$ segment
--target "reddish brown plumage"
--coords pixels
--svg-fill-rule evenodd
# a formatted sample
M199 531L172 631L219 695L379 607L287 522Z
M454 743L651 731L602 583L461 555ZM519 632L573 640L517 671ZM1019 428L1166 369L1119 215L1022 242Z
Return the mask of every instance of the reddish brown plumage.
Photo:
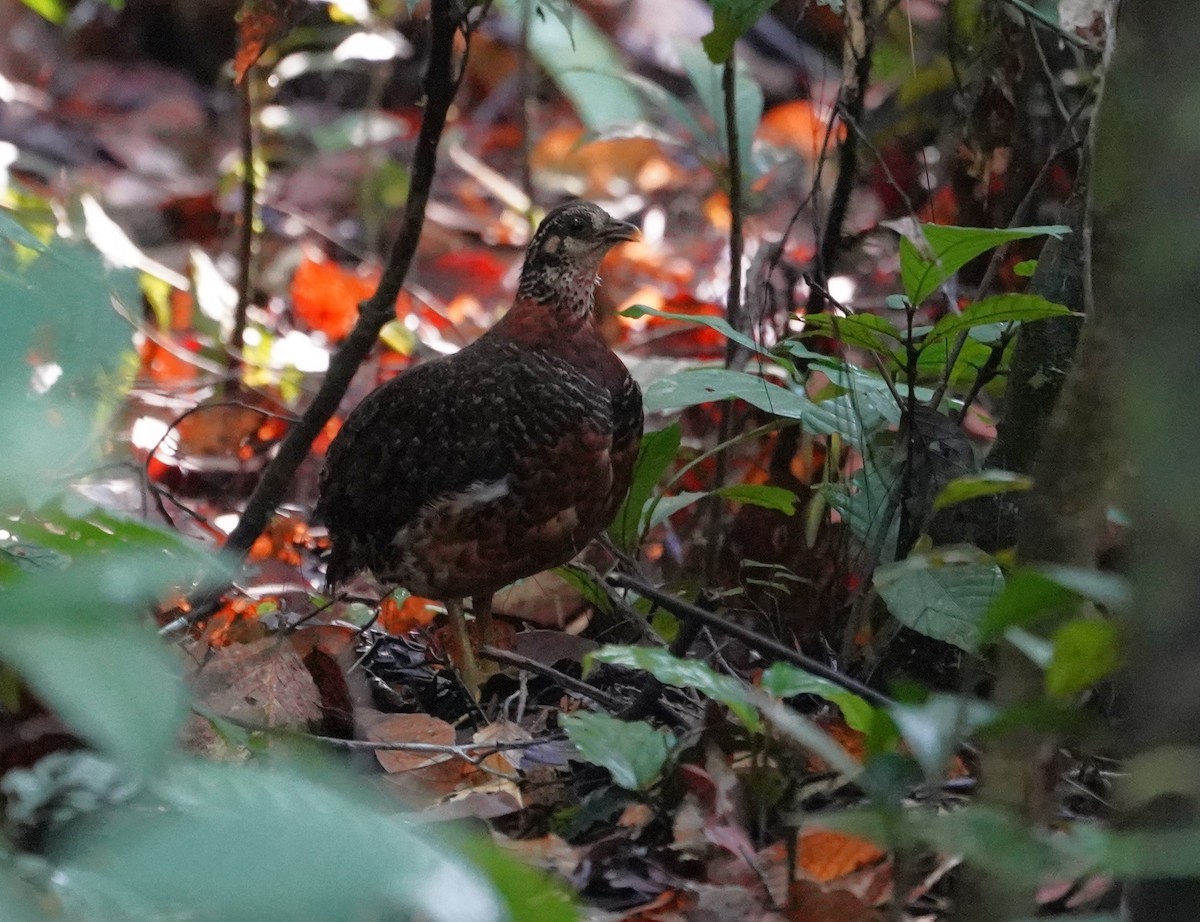
M326 578L332 587L364 568L422 595L453 601L467 596L486 597L506 584L568 561L608 524L627 491L642 429L641 392L590 322L597 267L610 246L635 234L634 226L615 221L595 205L576 201L550 211L529 246L514 306L490 331L459 353L418 366L374 391L354 410L329 449L317 513L328 525L332 546Z

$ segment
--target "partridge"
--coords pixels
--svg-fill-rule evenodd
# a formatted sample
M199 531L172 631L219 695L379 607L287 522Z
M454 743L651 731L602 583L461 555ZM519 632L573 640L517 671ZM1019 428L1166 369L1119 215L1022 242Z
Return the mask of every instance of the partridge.
M491 597L501 587L569 561L610 523L628 490L643 428L642 394L622 362L605 343L592 322L598 267L611 246L637 236L636 226L613 218L596 204L578 201L561 205L548 212L528 246L513 306L490 330L458 353L416 366L371 392L348 417L327 453L316 516L327 524L331 544L326 577L331 590L359 571L370 570L377 579L444 602L461 651L467 684L477 683L478 673L462 601L470 596L484 642L491 642Z

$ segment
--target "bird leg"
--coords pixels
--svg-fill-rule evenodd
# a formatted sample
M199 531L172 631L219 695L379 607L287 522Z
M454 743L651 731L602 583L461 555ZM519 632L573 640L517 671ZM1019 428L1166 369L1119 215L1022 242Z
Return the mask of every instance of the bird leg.
M479 635L482 640L482 645L491 646L495 644L495 637L494 624L492 616L492 595L490 594L479 595L472 598L473 611L479 626Z
M472 641L465 618L462 599L446 600L446 610L460 650L463 681L473 696L478 696L481 679Z

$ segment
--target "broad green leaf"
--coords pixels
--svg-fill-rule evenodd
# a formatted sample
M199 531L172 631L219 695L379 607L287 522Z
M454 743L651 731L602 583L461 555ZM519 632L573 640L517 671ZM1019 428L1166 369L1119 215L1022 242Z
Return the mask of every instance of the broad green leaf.
M795 513L796 495L791 491L781 487L762 484L739 484L722 488L716 491L717 495L732 501L775 510L790 516Z
M978 326L1002 322L1026 322L1058 316L1066 316L1074 313L1068 308L1036 295L1020 294L1003 294L981 300L970 305L960 314L949 314L942 318L924 340L926 344L933 343Z
M61 24L67 20L68 11L62 0L21 0L25 5L52 23Z
M862 430L856 409L851 402L835 400L817 403L799 393L772 383L765 379L747 373L717 368L702 368L688 370L664 377L652 383L644 392L645 409L654 413L737 397L765 411L782 417L801 420L813 433L824 434L839 433L856 445L862 441Z
M51 564L8 574L0 591L0 660L12 668L78 733L118 761L140 770L149 770L167 754L184 711L186 696L176 663L151 627L139 623L147 605L168 589L189 587L217 577L222 569L210 555L175 534L100 511L73 518L60 510L49 510L35 519L30 516L5 522L9 532L58 555Z
M888 559L893 555L898 528L898 519L891 495L898 485L897 473L871 458L864 467L854 474L849 482L825 483L818 486L821 494L829 505L838 512L844 522L864 545L871 546L881 542L881 559ZM881 531L886 536L880 541Z
M1004 590L994 601L981 624L982 640L988 641L1000 636L1008 627L1019 626L1023 627L1069 614L1080 599L1088 599L1115 611L1126 611L1131 600L1131 591L1127 580L1117 575L1086 569L1043 564L1019 569L1009 576Z
M1045 235L1059 238L1070 231L1069 227L1060 225L999 229L976 228L923 224L921 229L929 248L925 254L905 236L900 241L901 279L906 294L914 305L919 305L945 281L976 256L1007 242Z
M875 708L861 697L824 678L812 674L786 663L774 663L763 672L761 680L762 689L775 697L786 698L802 694L810 694L824 699L838 706L847 724L852 728L866 733L874 726Z
M996 709L985 702L956 695L936 694L920 705L894 704L888 711L913 755L930 781L940 777L947 763L962 741L977 729L995 719Z
M991 346L972 337L968 337L959 351L953 368L948 376L951 384L957 385L973 380L978 372L990 359L993 351ZM930 343L921 343L917 360L918 375L923 379L934 377L941 379L946 377L946 367L954 343L946 338ZM900 372L906 371L906 356L898 349L892 356L895 369ZM1001 370L1005 367L1002 361Z
M896 619L913 630L972 652L978 649L984 615L1005 584L999 567L991 557L974 547L962 545L911 555L908 559L876 568L873 578L874 586Z
M1016 491L1024 491L1031 488L1033 481L1031 477L997 469L989 469L976 474L955 478L943 488L935 499L933 505L934 511L981 497Z
M559 724L586 760L609 770L616 784L628 790L639 791L648 789L658 779L675 743L675 738L670 733L656 729L644 721L624 721L601 713L584 713L559 716Z
M710 61L715 64L722 64L729 59L736 41L740 38L756 23L759 18L774 6L774 0L709 0L713 10L714 27L712 31L701 38L702 46Z
M681 441L680 425L676 422L661 430L644 434L640 445L632 482L629 492L609 529L609 536L618 546L627 551L635 547L641 533L644 513L651 494L678 453Z
M507 920L568 922L576 917L561 891L490 846L459 844L426 824L416 826L402 818L393 803L339 780L306 774L286 765L228 765L193 762L175 764L165 775L152 781L136 804L112 810L103 823L87 826L64 851L52 879L56 894L69 906L97 902L96 884L130 896L155 911L137 918L175 918L184 906L188 920L207 922L241 919L263 922L351 918L374 919L419 917L440 922ZM113 914L93 912L88 918L114 918Z
M63 478L92 464L99 431L107 415L115 411L122 393L126 358L132 355L132 328L114 309L114 297L125 309L136 311L141 299L134 272L109 268L90 244L55 238L29 261L19 258L11 246L0 246L0 301L4 306L4 335L0 340L0 430L5 434L0 449L0 506L19 503L38 505L59 488Z
M747 694L745 686L735 678L717 673L703 662L675 657L666 650L654 648L610 645L587 655L584 661L585 673L596 662L623 666L648 672L664 684L682 688L694 688L713 700L725 704L749 730L758 731L761 727L761 721Z
M704 128L681 99L659 84L633 73L623 70L613 72L591 71L599 76L624 82L642 95L652 106L656 106L676 121L690 137L691 142L702 145L706 148L710 159L718 158L722 149L712 136L711 131ZM686 146L683 139L673 137L674 143ZM634 126L634 130L641 130L646 126L642 123Z
M573 10L569 27L563 22L550 17L531 16L528 48L573 105L582 122L592 131L601 132L616 125L641 122L645 117L640 97L631 88L613 80L608 75L625 69L620 55L605 36L581 10Z
M829 337L844 343L879 352L890 354L903 340L903 333L886 318L876 314L862 313L842 317L827 312L805 316L802 337L816 336Z
M685 323L703 325L750 350L769 358L776 358L770 352L757 343L749 336L736 330L722 317L693 314L680 314L661 311L638 303L620 312L621 316L633 319L648 316Z
M65 569L22 574L0 590L0 659L17 671L42 700L77 733L134 770L150 771L165 758L186 712L187 695L176 662L151 629L136 622L140 607L148 601L151 581L161 588L173 577L191 575L172 571L164 554L138 550L79 558Z
M1036 271L1039 262L1036 258L1019 262L1012 267L1014 274L1020 277L1032 277Z
M45 252L46 246L41 240L28 230L6 211L0 209L0 237L8 240L37 252Z
M1128 579L1116 573L1099 571L1091 568L1072 567L1063 565L1042 564L1037 567L1043 575L1081 597L1103 606L1111 611L1122 612L1129 611L1132 604L1133 594L1132 587Z
M1096 618L1081 618L1066 622L1056 632L1053 639L1053 653L1045 678L1047 693L1056 696L1070 696L1087 689L1116 670L1120 659L1118 628L1113 622Z
M728 160L724 95L722 84L722 67L711 62L699 47L679 42L676 47L685 70L715 127L718 146ZM757 176L752 159L753 141L764 109L764 96L761 88L745 66L739 62L735 69L734 81L739 157L744 183L752 182Z
M646 524L647 529L653 528L661 524L676 513L692 505L710 494L703 491L684 491L677 494L659 497L652 501L648 509L649 518Z

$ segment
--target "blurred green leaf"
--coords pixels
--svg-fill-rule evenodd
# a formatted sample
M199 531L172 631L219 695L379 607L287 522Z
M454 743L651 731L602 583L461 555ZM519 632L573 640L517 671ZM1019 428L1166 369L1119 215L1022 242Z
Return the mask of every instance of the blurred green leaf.
M0 659L17 671L48 707L55 711L73 730L130 768L149 772L165 758L185 713L187 695L175 660L150 627L137 623L147 604L171 587L190 587L218 573L215 561L177 536L97 512L90 517L73 520L59 513L47 517L52 526L44 529L25 520L8 523L13 531L61 550L67 562L10 575L0 593Z
M728 149L726 129L725 104L722 77L723 67L712 62L700 48L684 43L677 43L676 47L685 70L715 127L717 144L728 162ZM752 157L753 142L764 108L764 98L762 90L747 68L739 62L735 68L734 89L740 165L744 183L752 182L757 176Z
M715 492L724 499L778 511L790 516L794 515L797 498L794 492L781 487L764 484L738 484L720 488Z
M962 545L914 554L902 561L877 567L873 577L875 587L896 619L915 631L972 652L978 649L984 617L993 601L1003 588L1004 578L999 567L990 556L970 546Z
M934 694L921 704L894 704L888 711L913 756L920 765L928 780L935 780L941 777L946 765L964 739L996 717L996 709L985 702L956 695Z
M472 849L462 849L426 825L413 825L397 813L394 802L370 796L337 780L281 766L193 763L175 763L165 775L152 781L134 805L111 811L102 822L85 827L64 850L51 882L66 906L104 906L105 896L97 887L126 896L152 911L138 918L174 918L182 907L194 922L224 922L235 919L275 922L352 918L404 918L414 914L438 922L521 920L525 922L568 922L576 917L561 891L488 847L486 862L468 860ZM114 915L93 913L88 917L112 919Z
M1113 622L1096 618L1078 618L1063 624L1055 633L1053 640L1053 654L1045 675L1047 693L1056 696L1070 696L1083 691L1114 672L1120 663L1119 637L1117 627Z
M1061 614L1076 598L1075 594L1036 569L1026 567L1017 569L1009 575L1003 590L991 603L980 625L980 639L985 642L995 640L1009 627L1029 625L1051 614Z
M605 36L581 10L572 9L569 26L560 19L535 15L530 18L529 50L572 104L584 124L592 131L601 132L616 125L640 122L646 117L639 95L629 87L613 81L609 75L624 70L621 56Z
M136 310L142 301L135 272L111 269L88 243L55 238L29 261L8 245L0 245L0 301L3 305L5 334L0 340L0 429L5 436L0 448L0 504L39 504L58 489L62 478L90 464L103 413L114 411L121 391L123 358L132 348L132 327L114 309L113 298L127 309Z
M628 790L639 791L648 789L658 778L675 744L675 738L670 733L656 729L644 721L624 721L604 714L583 712L572 715L563 714L559 718L559 724L586 760L609 770L616 784Z
M933 509L935 511L977 498L1008 492L1029 490L1033 482L1031 477L997 469L989 469L976 474L956 478L946 485L934 500Z

